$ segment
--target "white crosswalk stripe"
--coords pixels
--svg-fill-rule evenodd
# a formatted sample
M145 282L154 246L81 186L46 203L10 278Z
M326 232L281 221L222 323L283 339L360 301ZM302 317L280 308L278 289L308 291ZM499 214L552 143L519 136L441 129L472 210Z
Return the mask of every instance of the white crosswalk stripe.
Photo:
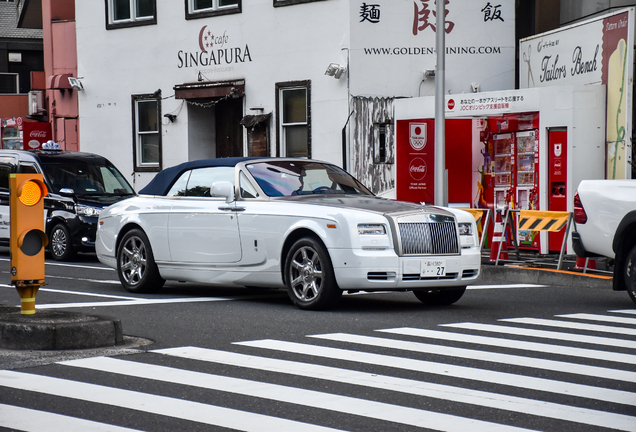
M0 404L0 425L12 429L29 432L40 432L44 430L48 432L134 432L135 430L62 415L4 404ZM41 426L46 424L46 430Z
M583 323L558 320L539 319L529 318L511 318L509 319L503 319L499 321L505 321L505 322L534 325L538 326L555 327L567 329L572 329L606 333L622 334L623 335L636 336L636 328L618 327L603 325Z
M533 419L556 422L553 430L561 430L565 421L572 431L584 427L636 432L636 346L630 332L636 330L636 322L629 311L610 311L606 314L566 314L551 319L515 318L502 320L506 325L467 322L443 324L444 331L406 327L377 329L375 335L340 333L307 335L307 343L268 339L236 342L226 350L189 347L158 349L137 356L134 360L99 357L62 361L52 366L59 376L48 376L46 372L0 371L0 392L17 391L131 410L144 415L164 417L228 429L246 431L323 431L344 430L316 414L303 416L302 412L326 412L351 418L346 430L368 430L369 420L381 424L375 430L399 430L400 426L452 432L528 431L537 429ZM111 425L92 419L82 410L57 413L24 406L0 397L0 428L28 431L89 431L120 432L137 430L113 418ZM232 397L263 401L265 408L256 409L253 404L232 405ZM185 388L209 395L209 399L187 400ZM104 380L106 376L119 378L112 383L135 382L122 389ZM107 385L84 382L95 372ZM501 415L474 416L481 409ZM453 403L474 409L452 410ZM354 428L364 418L366 427ZM343 394L343 388L359 390ZM411 400L407 407L397 401ZM246 372L240 376L231 376L240 370ZM158 388L164 389L161 394L152 394ZM409 395L407 399L392 395Z
M453 324L442 324L442 326L456 328L489 332L494 332L509 335L515 335L574 342L579 342L589 344L636 349L636 341L632 341L624 339L602 337L560 332L497 325L477 323L455 323Z
M378 330L381 332L435 339L450 341L456 341L491 346L546 353L551 353L570 356L625 363L628 364L636 364L636 355L572 347L558 346L551 344L538 343L534 342L519 341L508 339L469 335L423 329L405 328L390 329Z

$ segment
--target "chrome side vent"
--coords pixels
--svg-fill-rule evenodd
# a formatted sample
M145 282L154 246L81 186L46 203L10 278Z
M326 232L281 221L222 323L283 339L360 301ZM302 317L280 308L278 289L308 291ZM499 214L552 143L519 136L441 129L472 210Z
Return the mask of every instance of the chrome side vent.
M367 275L367 279L370 281L394 281L396 278L397 274L394 272L368 272Z
M418 222L414 223L408 223L399 223L398 225L401 244L401 255L444 255L459 254L459 244L455 222L425 223Z

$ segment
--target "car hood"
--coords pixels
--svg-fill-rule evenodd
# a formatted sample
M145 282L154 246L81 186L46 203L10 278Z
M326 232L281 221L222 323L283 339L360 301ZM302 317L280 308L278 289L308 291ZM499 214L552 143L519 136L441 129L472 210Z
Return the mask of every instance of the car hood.
M94 195L77 195L76 200L78 204L96 206L105 207L111 205L115 203L134 196L135 195L126 195L104 194Z
M430 212L447 214L452 217L452 213L442 208L431 206L424 206L410 202L398 201L372 196L340 195L299 195L288 197L277 197L272 200L277 200L309 204L362 210L376 212L381 214L392 213L419 212Z

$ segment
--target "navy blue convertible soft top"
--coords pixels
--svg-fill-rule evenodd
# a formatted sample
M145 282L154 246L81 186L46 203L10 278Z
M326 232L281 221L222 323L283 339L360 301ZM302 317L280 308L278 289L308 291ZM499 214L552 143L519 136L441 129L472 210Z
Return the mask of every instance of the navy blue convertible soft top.
M160 172L152 179L150 183L140 190L138 194L151 195L164 195L183 172L195 168L221 166L234 166L243 161L266 159L262 157L231 157L229 158L223 158L199 160L187 162L171 167L165 169Z

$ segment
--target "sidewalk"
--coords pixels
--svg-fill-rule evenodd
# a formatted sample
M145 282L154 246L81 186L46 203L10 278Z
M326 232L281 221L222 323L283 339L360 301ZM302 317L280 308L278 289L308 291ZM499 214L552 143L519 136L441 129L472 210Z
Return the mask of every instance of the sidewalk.
M479 283L485 284L512 283L521 283L577 287L595 288L612 290L613 268L607 263L607 259L589 260L588 269L576 268L576 256L566 255L563 259L560 271L558 268L559 254L542 255L535 253L520 252L518 261L515 251L508 251L509 260L500 260L497 265L490 261L490 250L484 250L482 254L482 273Z

